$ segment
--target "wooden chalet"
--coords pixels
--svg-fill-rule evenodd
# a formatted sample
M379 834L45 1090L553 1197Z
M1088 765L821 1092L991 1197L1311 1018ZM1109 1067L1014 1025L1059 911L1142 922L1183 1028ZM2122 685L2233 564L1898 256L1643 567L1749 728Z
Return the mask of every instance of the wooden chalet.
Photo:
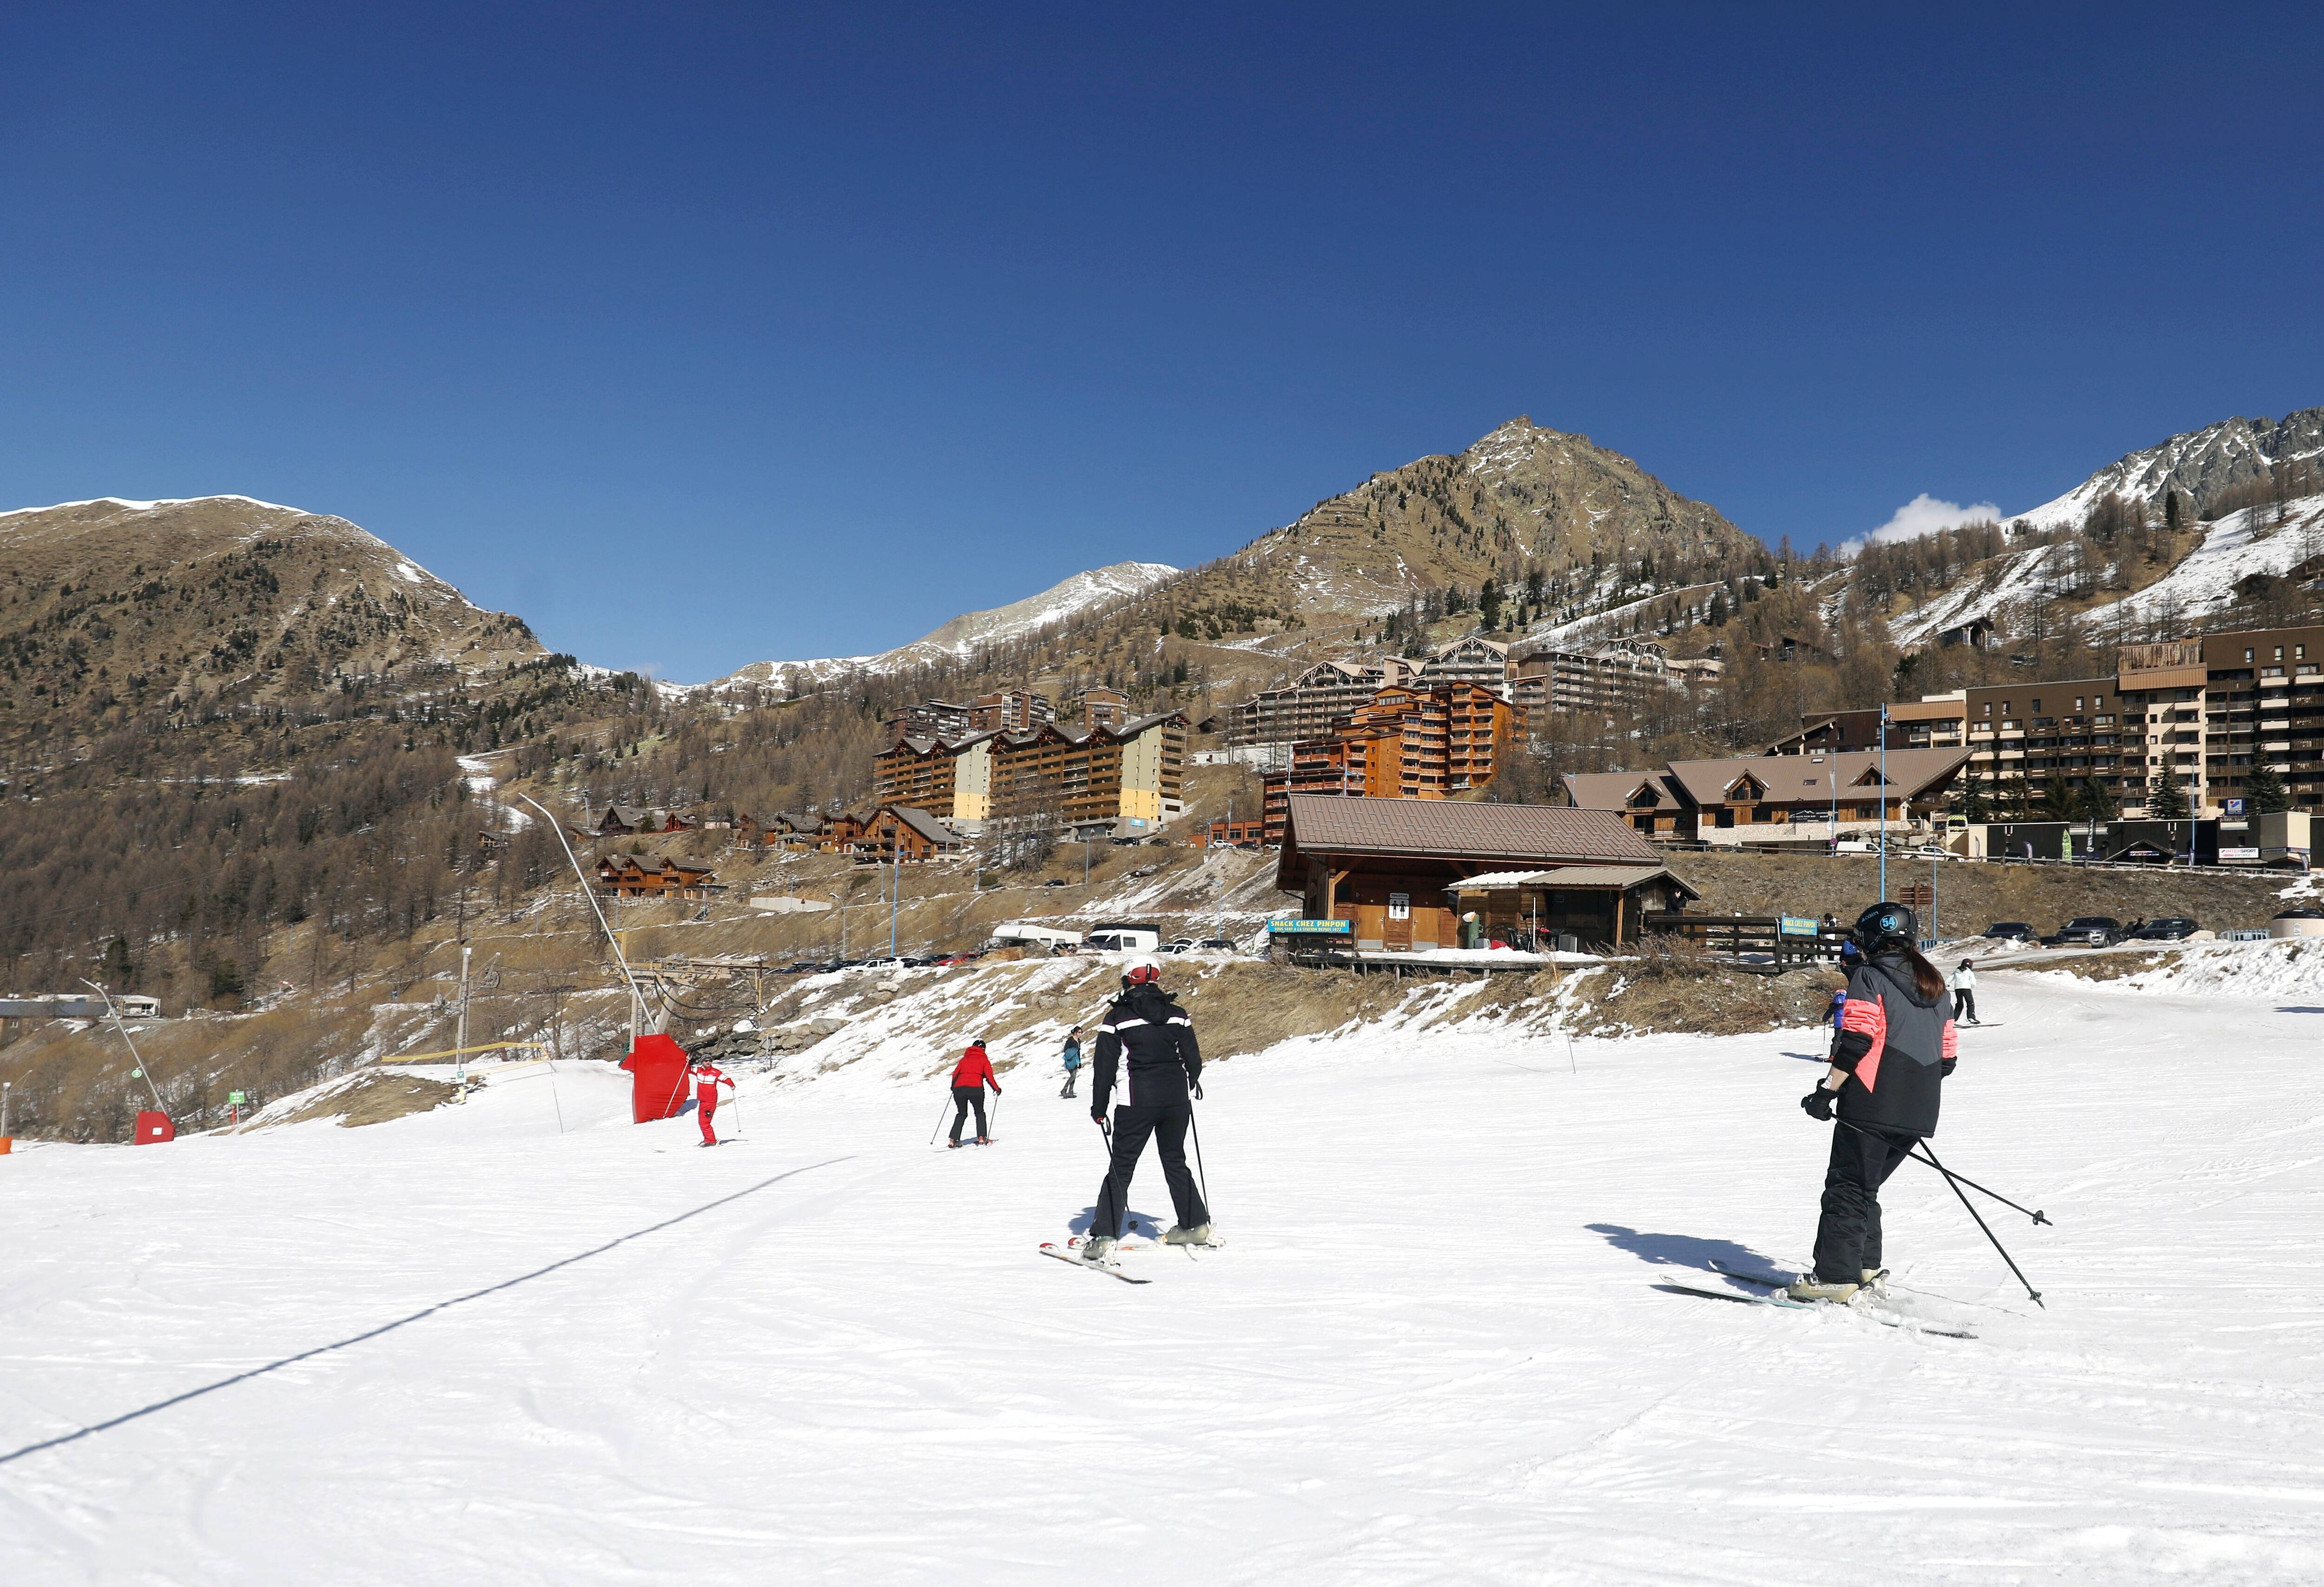
M1359 951L1420 950L1460 946L1459 925L1463 884L1514 873L1528 877L1508 910L1489 900L1480 913L1525 914L1545 933L1571 933L1590 944L1635 941L1640 917L1648 909L1663 909L1689 892L1664 870L1660 854L1615 813L1573 807L1289 794L1277 888L1302 894L1305 917L1348 920Z
M644 808L610 802L592 828L592 836L601 837L631 835L647 829L651 822L653 812Z
M852 847L857 860L865 863L918 863L963 850L966 840L926 811L912 807L882 805L867 818Z
M716 881L713 867L697 861L650 856L607 855L598 862L597 888L601 895L622 898L673 898L706 900L725 891L724 885Z

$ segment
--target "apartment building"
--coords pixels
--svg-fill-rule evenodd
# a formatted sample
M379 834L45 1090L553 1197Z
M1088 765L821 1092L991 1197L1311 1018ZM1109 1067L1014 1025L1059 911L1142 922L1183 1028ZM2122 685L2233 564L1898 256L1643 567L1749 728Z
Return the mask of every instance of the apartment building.
M1419 669L1417 681L1425 686L1466 682L1495 690L1505 690L1509 679L1508 646L1472 634L1448 643L1435 650Z
M967 728L973 732L1004 731L1024 731L1056 718L1056 705L1045 696L1023 689L980 695L971 706Z
M1518 653L1511 663L1510 691L1515 701L1531 712L1615 714L1633 709L1662 692L1681 687L1687 675L1673 666L1662 646L1649 641L1622 640L1582 650L1546 648Z
M1110 687L1092 687L1082 690L1078 697L1083 724L1091 727L1119 728L1127 723L1130 716L1129 697L1123 692Z
M927 701L902 707L889 722L898 737L951 738L969 733L973 708L972 705L941 701Z
M1169 712L1133 720L1118 728L1071 728L1049 721L1026 732L998 734L991 745L991 817L1002 822L1056 817L1067 828L1105 827L1128 833L1150 832L1184 813L1183 778L1187 723L1182 713Z
M1485 786L1496 775L1502 756L1524 741L1526 723L1526 710L1481 683L1460 682L1433 686L1400 685L1384 688L1341 719L1329 735L1295 743L1290 770L1261 775L1268 841L1279 841L1290 793L1383 798L1440 799Z
M1334 722L1367 702L1380 688L1410 680L1415 669L1406 662L1393 659L1376 665L1335 661L1320 662L1277 688L1262 691L1230 708L1225 716L1225 730L1231 745L1282 745L1323 736L1331 732Z
M1965 691L1956 690L1942 695L1926 696L1917 702L1898 702L1887 706L1886 746L1890 748L1954 748L1963 744L1965 726ZM1802 729L1768 747L1769 754L1809 754L1849 752L1879 748L1881 742L1881 707L1857 710L1803 714Z

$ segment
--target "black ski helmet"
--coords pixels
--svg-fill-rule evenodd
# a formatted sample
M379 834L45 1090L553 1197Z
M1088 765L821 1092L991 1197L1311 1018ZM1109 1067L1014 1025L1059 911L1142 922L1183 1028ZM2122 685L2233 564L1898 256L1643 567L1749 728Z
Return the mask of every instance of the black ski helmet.
M1868 955L1876 952L1889 939L1900 939L1909 946L1917 942L1917 918L1911 909L1899 903L1885 901L1869 908L1859 916L1852 930L1851 936Z

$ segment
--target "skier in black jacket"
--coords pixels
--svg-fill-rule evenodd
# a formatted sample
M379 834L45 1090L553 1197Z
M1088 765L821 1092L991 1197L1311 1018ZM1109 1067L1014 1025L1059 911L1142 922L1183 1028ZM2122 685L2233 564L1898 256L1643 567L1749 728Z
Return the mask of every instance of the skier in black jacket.
M1107 1010L1095 1045L1092 1117L1104 1126L1108 1103L1119 1077L1123 1094L1111 1117L1110 1168L1098 1195L1095 1214L1082 1254L1086 1260L1104 1261L1122 1233L1131 1181L1149 1135L1154 1139L1178 1222L1164 1237L1167 1244L1203 1244L1210 1240L1210 1218L1185 1158L1184 1142L1192 1120L1192 1100L1201 1098L1201 1057L1191 1021L1182 1008L1158 985L1158 971L1150 962L1134 964L1122 979L1123 994Z
M1826 1077L1800 1104L1813 1119L1836 1119L1814 1250L1815 1272L1790 1286L1792 1299L1846 1302L1881 1278L1883 1251L1879 1190L1922 1138L1933 1134L1938 1120L1941 1081L1957 1064L1957 1036L1943 974L1916 950L1917 919L1910 908L1885 901L1863 912L1852 934L1866 956L1852 970Z

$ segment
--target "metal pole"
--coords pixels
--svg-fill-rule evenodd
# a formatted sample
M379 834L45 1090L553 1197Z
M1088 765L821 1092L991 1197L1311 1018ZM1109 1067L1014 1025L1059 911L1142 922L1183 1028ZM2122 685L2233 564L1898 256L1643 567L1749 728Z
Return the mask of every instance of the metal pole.
M1879 758L1879 838L1880 845L1879 866L1879 898L1883 902L1888 898L1886 881L1886 807L1888 800L1888 783L1886 774L1886 729L1887 723L1887 708L1885 703L1880 706L1878 734Z
M519 793L517 797L532 807L549 822L580 884L582 893L615 953L617 962L631 992L631 1039L633 1047L638 1038L641 1007L641 992L623 953L622 945L597 903L587 879L565 836L561 824L555 816L529 795Z
M105 1001L108 1014L132 1055L138 1076L145 1080L156 1111L166 1113L167 1110L161 1098L151 1073L139 1054L105 987L84 979L82 983L98 991Z
M456 1043L456 1085L458 1096L465 1101L465 1050L467 1047L469 1000L469 976L472 948L469 945L462 944L461 976Z
M898 911L899 908L900 881L900 857L901 852L900 831L899 827L892 836L890 899L891 906L891 923L890 958L897 957L898 934Z

